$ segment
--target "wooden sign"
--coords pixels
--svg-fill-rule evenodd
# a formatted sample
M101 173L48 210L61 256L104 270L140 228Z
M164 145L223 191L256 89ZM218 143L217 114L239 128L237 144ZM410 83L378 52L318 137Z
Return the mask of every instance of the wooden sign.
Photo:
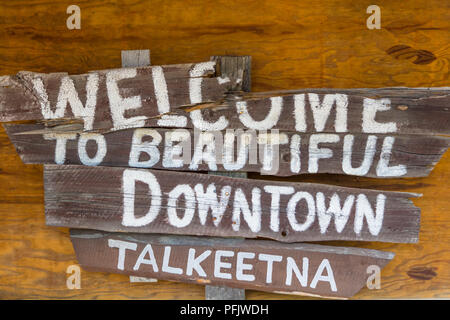
M450 88L319 89L250 93L250 57L212 57L208 62L161 66L141 66L99 71L78 75L20 72L14 76L0 77L0 121L28 122L3 125L24 163L44 163L45 208L47 225L71 228L71 237L79 262L89 270L122 273L133 276L199 283L210 285L327 297L351 297L365 285L369 266L385 267L394 254L367 249L331 247L287 242L337 240L412 243L419 241L420 209L414 206L410 198L422 196L418 194L359 189L307 183L291 183L246 179L246 172L285 176L301 174L329 173L382 178L427 176L449 146L450 122ZM190 237L179 235L218 236L227 238ZM244 237L278 240L243 240ZM226 177L238 174L243 178Z
M306 183L291 183L233 178L194 173L187 173L153 170L99 167L45 165L44 170L46 224L53 226L121 232L158 233L256 238L261 237L287 242L333 240L354 240L417 243L420 223L420 210L414 206L409 198L421 196L417 194L358 189Z
M265 240L253 240L176 236L109 233L87 230L71 230L71 239L79 262L84 269L91 271L110 272L169 280L203 284L226 285L232 287L319 297L349 298L358 292L367 282L369 266L376 266L381 269L394 257L394 253L358 248L346 248L306 244L286 244Z
M183 171L220 171L229 172L240 171L285 176L315 173L327 173L374 177L378 178L401 177L426 177L450 145L450 139L446 137L424 135L404 135L332 133L298 133L286 131L275 132L271 131L233 130L210 132L202 132L185 129L142 128L122 130L105 134L95 133L67 133L27 134L46 130L44 124L5 124L5 129L24 163L63 164L73 164L148 168Z

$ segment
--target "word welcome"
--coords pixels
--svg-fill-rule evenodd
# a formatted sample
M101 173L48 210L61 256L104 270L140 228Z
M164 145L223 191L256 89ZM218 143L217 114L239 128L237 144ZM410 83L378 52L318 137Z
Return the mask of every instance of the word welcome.
M337 93L319 95L315 93L302 93L286 97L280 96L270 97L260 101L265 104L265 100L269 100L270 104L266 107L265 118L256 120L250 113L248 105L252 103L244 100L236 101L233 107L236 113L231 116L237 116L242 128L258 130L270 130L276 128L282 114L283 109L287 107L294 120L294 127L297 132L323 132L334 107L335 111L334 131L342 133L348 132L348 109L349 99L347 94ZM157 126L168 127L187 127L188 118L184 115L166 114L174 110L169 103L169 93L164 78L164 74L161 67L152 67L153 86L157 104L157 110L152 110L151 114L139 113L139 109L143 109L142 98L138 95L124 98L121 94L118 81L135 77L137 73L135 68L119 69L106 72L106 92L109 103L108 105L114 131L132 127L144 127L146 120L159 114L162 118L157 121ZM70 104L72 115L83 120L85 130L93 130L96 113L96 109L99 82L98 74L92 73L86 79L86 102L84 106L70 76L62 77L56 105L53 111L41 77L32 78L33 87L40 98L40 109L44 119L56 119L63 118L66 113L66 107ZM397 131L397 126L395 122L380 123L376 119L377 113L390 110L392 101L388 98L377 99L364 98L361 112L361 133L393 133ZM202 77L204 73L214 71L215 62L196 64L190 72L189 91L189 104L194 105L204 102L202 94ZM194 128L205 131L218 131L227 129L230 123L226 114L218 114L218 119L212 121L204 118L200 109L190 111L189 116ZM230 82L230 78L216 78L219 84ZM137 116L127 117L126 113L131 110ZM289 98L290 103L285 105L284 100Z

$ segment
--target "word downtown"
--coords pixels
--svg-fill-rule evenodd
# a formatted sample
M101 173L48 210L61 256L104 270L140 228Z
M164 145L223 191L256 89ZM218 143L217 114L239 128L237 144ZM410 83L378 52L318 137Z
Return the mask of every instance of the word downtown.
M344 195L336 192L332 195L321 192L310 192L289 186L282 186L267 184L262 188L254 187L246 192L241 188L234 188L230 185L217 186L213 183L206 185L198 182L194 187L186 183L176 185L172 190L163 192L162 187L156 176L151 172L138 169L124 169L122 176L123 209L121 225L129 227L142 227L150 224L156 220L161 211L166 211L167 219L163 219L171 226L177 228L186 228L196 223L194 217L197 212L199 221L203 226L207 221L208 212L211 212L215 227L229 228L231 224L233 231L238 232L241 227L241 214L249 230L254 233L260 232L268 215L270 216L270 230L277 233L286 219L292 231L303 232L311 228L317 217L321 233L326 233L333 217L336 230L341 233L354 213L353 231L356 235L361 233L365 219L370 233L375 236L379 234L382 228L387 199L386 195L382 193L369 197L364 193ZM150 205L146 214L137 216L135 210L136 198L142 199L143 195L136 192L137 183L146 184L149 190L147 196L150 200ZM261 203L270 203L270 214L267 210ZM231 223L221 224L222 219L229 220L231 215ZM299 222L297 215L303 216ZM179 211L184 212L180 218ZM302 203L301 210L297 207ZM186 201L179 201L182 197ZM327 209L326 198L329 203Z

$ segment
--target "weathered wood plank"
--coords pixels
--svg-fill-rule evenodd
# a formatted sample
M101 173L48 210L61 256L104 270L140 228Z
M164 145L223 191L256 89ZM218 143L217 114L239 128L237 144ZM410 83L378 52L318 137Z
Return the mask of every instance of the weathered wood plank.
M191 65L154 67L123 69L94 72L88 75L69 76L62 74L44 74L20 73L14 77L4 77L0 79L0 121L55 119L84 120L84 130L108 131L139 127L172 127L195 128L202 130L223 130L229 128L237 128L261 130L284 130L305 133L327 132L421 134L450 134L450 88L318 89L308 89L260 93L230 92L239 88L242 80L228 77L206 78L194 78L192 74L202 74L198 65ZM211 65L209 71L215 71ZM71 108L67 107L69 100Z
M21 72L14 76L6 76L0 77L0 121L72 119L82 120L84 130L118 130L130 127L144 127L147 123L147 119L158 116L180 107L215 101L223 99L224 95L234 84L235 79L214 78L215 64L212 60L204 63L126 68L94 71L87 74L77 75L68 75L64 73L57 73L47 74L28 72ZM157 122L164 127L166 122Z
M72 229L71 238L79 262L85 270L117 273L149 277L167 280L197 283L206 283L281 293L339 298L349 298L358 292L366 283L368 275L367 268L372 265L382 268L394 257L393 253L359 248L326 246L310 244L292 244L288 245L266 240L248 240L177 236L107 233L89 230L78 230Z
M417 194L346 188L328 185L279 182L233 178L194 173L188 173L154 170L99 167L44 165L44 176L46 223L51 226L92 229L116 232L161 233L255 238L262 237L288 242L302 241L351 240L401 242L417 242L420 223L420 209L414 206L409 198L421 196Z
M285 130L308 133L323 132L423 134L450 134L450 88L387 88L373 89L369 88L347 89L307 89L253 93L243 93L240 98L232 102L229 96L227 106L210 110L206 107L201 111L203 120L207 124L192 126L205 130L211 127L223 129L228 128L248 128L260 130ZM220 121L224 125L220 127L218 121L221 117L226 120ZM184 112L183 109L176 112Z
M145 128L121 130L104 134L85 133L81 134L69 133L27 134L44 129L44 124L4 124L5 129L24 163L63 164L78 164L108 166L137 167L184 171L235 171L256 172L281 176L316 173L333 173L381 178L400 177L420 177L427 176L437 163L450 145L450 138L437 136L408 135L331 134L301 134L286 132L269 133L270 137L278 138L269 140L266 132L245 131L228 131L204 133L187 129L153 129ZM199 137L212 137L211 141L199 149L205 141ZM177 164L169 159L180 159ZM229 139L228 144L224 145L225 139ZM180 148L178 156L175 148Z

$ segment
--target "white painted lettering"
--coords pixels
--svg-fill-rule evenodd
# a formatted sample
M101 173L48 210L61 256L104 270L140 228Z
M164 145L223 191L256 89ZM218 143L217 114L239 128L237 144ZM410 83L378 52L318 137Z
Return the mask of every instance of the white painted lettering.
M279 225L280 199L280 195L288 195L293 194L295 190L293 187L283 186L273 186L269 185L264 187L264 189L266 192L271 194L270 225L271 230L275 232L279 232Z
M145 264L153 266L152 267L154 272L158 272L158 268L154 254L151 244L147 244L142 251L139 256L134 267L132 269L136 271L139 270L141 264ZM149 255L149 259L148 259L144 256Z
M376 152L376 147L377 137L373 135L368 136L366 145L365 149L364 158L360 166L356 168L353 168L352 163L352 155L353 151L354 135L347 135L344 137L343 154L342 169L344 173L351 175L362 176L366 175L369 171L373 162L374 156Z
M341 208L340 202L340 198L338 194L334 193L331 198L328 208L326 208L325 201L325 195L321 192L316 193L316 202L318 219L319 221L320 231L322 234L326 233L332 217L334 217L335 226L338 233L341 233L345 226L348 220L354 203L355 197L354 195L350 195L346 198L343 206Z
M56 164L64 164L66 159L66 146L67 140L74 140L78 137L77 136L76 134L66 133L52 133L48 134L44 134L43 137L46 140L56 140L55 152L55 156L54 160Z
M318 132L322 132L325 128L326 123L331 111L333 104L336 104L336 108L335 129L336 132L347 132L347 114L348 100L347 95L343 94L325 94L322 103L320 103L320 99L318 94L312 93L308 94L309 101L313 115L315 130Z
M118 256L118 260L117 269L122 270L124 270L125 262L125 256L127 248L129 250L136 251L137 247L137 244L135 243L124 241L112 239L108 239L108 246L112 248L117 248L119 249Z
M95 133L81 133L78 142L78 153L80 161L83 165L96 166L100 164L103 160L107 152L107 148L106 141L103 135ZM95 141L97 146L97 150L95 156L91 158L88 154L86 148L89 140Z
M295 261L292 257L287 257L286 270L286 279L285 283L288 287L292 285L292 274L295 273L295 275L299 281L302 287L306 287L307 285L308 276L309 260L307 257L303 257L303 262L302 271L301 273Z
M248 281L250 282L255 280L255 276L250 274L244 274L244 271L250 271L253 269L253 265L244 263L244 259L254 259L255 255L255 253L249 252L238 252L237 254L236 271L236 279L242 281Z
M190 162L191 156L191 151L189 147L191 142L191 136L188 130L184 129L178 129L175 131L169 131L165 133L164 150L163 161L162 163L164 168L181 168L185 162L184 159L189 159L186 163ZM173 142L177 142L179 143L173 146Z
M207 62L199 63L194 66L190 72L189 86L190 100L191 104L195 104L203 102L201 87L203 78L202 77L207 71L214 72L216 63L212 61Z
M290 169L292 173L299 173L301 169L301 153L300 149L301 145L301 139L300 135L295 134L291 136L290 153Z
M259 121L255 121L250 115L247 109L247 101L240 101L236 102L236 106L240 121L244 124L247 128L257 130L269 130L273 128L277 123L280 117L282 109L283 103L283 97L271 97L271 106L268 114L265 119Z
M208 213L211 208L212 217L214 225L217 227L220 223L223 217L224 213L227 208L229 200L231 193L231 186L223 186L221 190L220 203L217 198L216 188L215 185L212 183L208 185L206 193L202 184L197 184L194 188L196 195L197 202L198 206L198 212L201 225L205 225Z
M251 133L242 133L242 132L238 134L233 131L227 131L224 137L223 156L222 160L224 169L228 171L234 171L239 170L243 168L247 162L249 154L249 144L253 141L253 137ZM237 156L236 161L233 161L234 151L234 141L237 136Z
M149 168L155 165L160 159L160 153L158 149L158 145L162 142L162 138L158 131L153 129L139 128L141 129L135 129L133 133L131 149L128 162L129 166L134 167ZM139 161L140 157L142 153L146 153L150 159L143 161ZM142 138L146 136L153 138L150 142L142 142Z
M267 262L266 281L267 284L272 283L273 265L274 262L281 262L282 260L282 256L276 255L259 253L258 258L260 261L264 261Z
M198 140L196 144L194 150L194 154L191 163L189 167L192 170L197 170L199 164L205 161L208 165L209 170L213 171L217 171L217 167L215 147L215 136L213 132L200 132L198 136Z
M297 94L295 95L294 96L294 111L295 127L296 131L301 132L306 132L307 126L306 122L305 109L305 94Z
M223 250L217 250L215 254L214 272L214 276L217 278L226 279L231 279L232 277L230 273L229 273L222 272L223 267L224 268L230 269L232 267L231 263L221 261L222 257L231 257L235 256L233 251Z
M315 219L315 204L314 199L310 193L306 192L296 192L290 199L287 206L287 214L289 222L291 226L294 231L305 231L311 226ZM298 202L303 199L307 202L308 212L305 220L302 224L298 222L296 216L296 209Z
M68 76L62 77L57 100L55 111L52 111L46 90L45 89L41 78L35 78L32 80L33 86L40 98L41 110L44 119L49 119L64 118L66 107L69 102L72 112L75 117L83 118L85 130L92 130L97 100L98 84L98 74L92 73L87 76L86 85L86 103L84 107L75 88L73 80Z
M147 171L130 169L125 169L123 172L122 186L123 198L123 210L122 225L126 226L139 227L147 225L153 221L159 213L161 206L161 191L160 186L155 176L151 173ZM143 216L136 218L134 211L135 189L135 183L139 181L147 184L149 188L149 196L151 196L151 204L147 213Z
M239 231L240 227L240 217L242 212L244 219L247 223L251 231L255 233L259 232L261 229L261 190L256 187L252 189L252 211L250 211L248 202L244 193L241 188L236 189L234 196L234 201L232 219L232 227L234 231Z
M386 196L382 194L378 194L376 203L375 208L375 215L373 209L366 195L360 193L357 198L356 205L355 219L354 226L354 230L356 234L360 234L363 226L363 220L365 216L368 225L369 231L373 236L378 235L381 230L383 221L384 213L385 206Z
M384 138L383 143L382 150L380 154L380 159L377 166L376 170L377 176L386 177L393 177L402 176L406 174L407 170L405 165L401 164L394 166L389 167L389 162L392 154L392 150L394 142L395 142L395 138L390 136Z
M158 111L161 115L161 117L157 122L158 126L165 127L182 127L186 126L187 122L187 118L185 116L175 115L169 115L164 113L170 113L170 106L167 85L165 79L164 73L162 67L158 66L154 66L152 69L152 76L154 85L154 89L158 107Z
M391 110L391 103L390 99L378 99L364 98L363 105L362 131L366 133L382 133L397 132L397 126L395 122L380 123L375 120L376 114L377 112Z
M141 108L142 105L140 96L135 96L124 98L120 95L120 91L118 85L118 81L131 78L136 77L137 72L135 68L125 68L127 69L112 70L107 72L106 77L107 92L110 106L114 129L119 130L134 127L143 127L147 118L146 116L137 116L126 119L124 115L127 110Z
M333 271L329 262L328 259L323 259L316 272L316 273L311 282L310 285L311 288L316 288L318 281L322 281L327 282L330 284L331 291L336 292L337 290L336 283L334 277ZM322 275L322 274L326 268L327 274L326 276Z
M174 274L183 274L183 270L180 268L169 266L171 251L171 247L169 246L165 246L164 251L163 261L162 268L162 272L164 272Z
M308 173L317 173L319 168L318 163L318 159L323 159L332 158L333 154L332 150L328 148L320 148L317 146L321 143L337 143L340 139L338 135L334 134L313 134L310 136L309 147L309 152Z
M169 192L168 197L167 211L169 223L173 226L178 228L182 228L188 226L191 222L193 218L195 211L196 203L194 190L187 184L182 184L177 186ZM177 214L178 203L178 199L182 194L185 199L185 207L184 214L183 218L179 218Z
M194 270L196 271L199 276L203 277L207 277L207 276L204 270L200 265L206 258L210 256L211 252L211 250L207 250L205 251L197 257L195 257L195 252L197 251L193 248L190 248L189 250L187 263L186 274L186 275L191 276L192 276Z

